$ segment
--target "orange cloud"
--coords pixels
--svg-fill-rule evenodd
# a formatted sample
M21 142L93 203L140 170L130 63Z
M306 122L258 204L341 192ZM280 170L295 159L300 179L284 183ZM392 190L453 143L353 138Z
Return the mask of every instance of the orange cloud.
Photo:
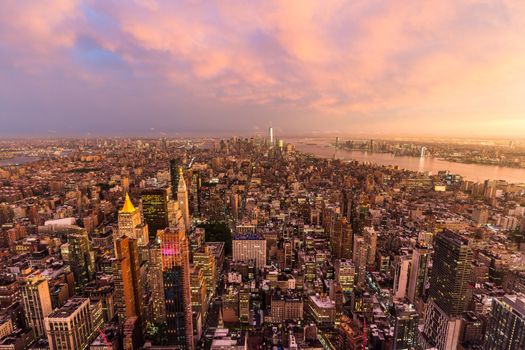
M494 125L509 125L525 112L525 39L525 3L521 1L497 0L489 2L440 0L391 2L382 0L334 1L301 0L293 1L187 1L137 0L124 2L107 0L70 1L64 0L21 1L0 3L0 40L15 59L2 59L30 71L34 67L62 70L66 74L93 81L125 79L148 79L179 87L193 94L231 105L255 104L307 113L322 127L324 118L330 118L343 130L356 116L397 123L407 116L411 118L426 118L430 121L457 120L458 116L484 123L481 129ZM127 72L97 74L96 67L107 57L115 57ZM91 38L96 44L91 53L78 53L78 39L83 36ZM81 64L83 59L95 61L86 66ZM514 123L522 129L524 123Z

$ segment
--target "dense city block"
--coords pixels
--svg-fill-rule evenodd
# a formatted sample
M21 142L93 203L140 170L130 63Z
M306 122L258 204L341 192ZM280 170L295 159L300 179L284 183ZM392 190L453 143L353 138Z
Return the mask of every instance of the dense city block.
M18 163L0 166L0 350L212 349L311 350L317 349L438 350L464 349L507 350L525 349L525 185L498 180L472 181L444 169L438 173L416 172L389 166L316 156L295 150L294 143L275 139L271 128L268 137L234 137L227 139L138 139L128 138L18 140L3 143L3 156L23 155ZM394 147L389 142L363 145L387 152ZM410 148L418 155L423 147ZM347 142L342 147L358 147Z

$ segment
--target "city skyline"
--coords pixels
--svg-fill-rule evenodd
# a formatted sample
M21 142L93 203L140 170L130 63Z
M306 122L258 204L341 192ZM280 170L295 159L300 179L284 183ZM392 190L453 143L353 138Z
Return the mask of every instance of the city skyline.
M0 2L0 350L277 350L525 350L525 0L265 0L16 0Z
M468 137L519 137L525 133L525 90L521 83L525 78L525 4L516 1L460 2L445 1L389 3L383 1L281 2L173 2L146 0L129 2L48 0L36 2L20 1L0 4L0 79L5 82L0 90L0 136L85 136L89 135L150 136L202 134L213 135L263 133L272 125L277 135L336 134L457 136Z
M522 349L525 341L525 195L523 147L517 142L500 145L406 143L372 140L335 140L335 147L309 141L295 144L276 137L270 128L266 137L207 140L161 138L151 139L66 139L6 142L1 154L5 159L28 158L23 163L0 166L0 341L1 347L61 350L147 349L271 350L329 349L492 350ZM301 151L307 145L323 150L415 159L417 163L452 157L460 168L440 168L436 173L357 160L351 161ZM498 173L490 179L469 179L468 174L476 169L486 177L500 165L517 172L514 182L510 173Z

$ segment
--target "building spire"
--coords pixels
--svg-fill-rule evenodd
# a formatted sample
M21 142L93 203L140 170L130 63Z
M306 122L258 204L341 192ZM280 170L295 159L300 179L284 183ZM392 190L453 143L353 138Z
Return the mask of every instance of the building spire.
M136 210L135 209L135 208L131 201L131 200L128 193L126 191L125 201L123 207L122 206L121 212L130 213Z
M182 167L179 167L179 180L178 185L177 192L186 192L187 190L187 188L183 173L183 171Z

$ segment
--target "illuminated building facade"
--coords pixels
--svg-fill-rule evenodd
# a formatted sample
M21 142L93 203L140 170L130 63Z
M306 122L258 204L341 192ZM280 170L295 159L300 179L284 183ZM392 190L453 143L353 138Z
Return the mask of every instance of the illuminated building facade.
M193 256L193 262L196 266L200 268L204 277L208 294L213 295L215 291L217 279L217 273L215 256L211 248L205 245L195 252Z
M76 293L80 294L92 279L94 272L94 258L87 232L83 229L80 228L73 233L68 234L67 255L68 255L67 260L70 266L74 276Z
M169 163L170 181L172 189L172 199L174 200L178 200L177 196L178 194L176 190L178 188L179 180L179 176L180 162L176 159L171 159Z
M416 246L413 251L411 269L409 280L408 289L408 293L407 291L409 301L413 304L417 301L416 300L422 297L425 289L425 284L427 280L428 276L429 250L427 245L423 242L419 242Z
M182 215L183 221L187 231L191 225L190 212L188 195L188 191L182 170L182 168L179 168L179 179L177 191L177 198Z
M344 259L340 259L335 261L334 265L335 279L340 285L343 293L351 293L354 288L355 268L351 260Z
M331 237L332 253L335 259L347 258L351 258L352 256L353 232L350 224L345 217L336 219L333 228Z
M395 312L394 339L394 350L415 349L417 344L417 340L419 319L419 315L413 307L409 304L394 304Z
M233 259L236 261L240 261L247 262L251 260L255 261L255 264L257 268L263 267L266 263L266 240L259 235L251 233L245 233L236 235L233 240Z
M36 277L34 278L28 278L23 281L21 286L22 292L22 299L27 322L32 329L36 338L45 335L45 331L44 320L46 316L52 312L52 304L50 294L48 281L43 278Z
M188 349L194 349L190 278L189 253L188 241L184 230L180 228L168 228L160 232L159 236L162 259L165 304L168 339L170 345L178 345Z
M435 236L433 265L430 278L429 301L425 311L425 318L423 336L426 346L433 346L440 350L454 349L458 346L461 323L460 316L465 309L465 301L467 290L467 284L472 268L472 252L468 240L460 235L449 230L445 230Z
M336 320L336 311L335 302L325 295L321 296L315 295L311 295L308 300L308 305L312 316L315 321L317 325L329 324L333 324Z
M168 227L168 208L169 192L167 188L150 188L142 190L141 197L144 220L148 227L149 239L155 239L158 230L162 230Z
M151 294L150 298L151 302L150 307L151 320L157 323L161 323L166 321L166 310L163 278L162 257L160 245L158 244L157 240L151 242L148 250L149 260L149 268L147 276L147 280L148 288Z
M500 350L521 349L525 349L525 295L519 294L517 295L506 295L500 300L494 298L488 324L485 339L484 350Z
M138 252L137 240L124 236L122 236L115 241L115 247L116 257L114 267L115 295L115 301L119 322L123 323L127 318L136 316L139 320L143 320L144 312L142 289L142 285L140 273L140 262Z
M45 322L47 336L50 349L55 350L80 350L87 349L97 330L97 325L92 315L92 310L90 310L90 302L89 298L74 298L69 300L63 307L54 311L46 317Z
M124 204L122 208L118 213L118 237L125 236L132 238L137 239L139 245L145 245L148 241L148 237L147 228L142 222L141 214L139 209L134 207L128 194L126 194L125 200Z

